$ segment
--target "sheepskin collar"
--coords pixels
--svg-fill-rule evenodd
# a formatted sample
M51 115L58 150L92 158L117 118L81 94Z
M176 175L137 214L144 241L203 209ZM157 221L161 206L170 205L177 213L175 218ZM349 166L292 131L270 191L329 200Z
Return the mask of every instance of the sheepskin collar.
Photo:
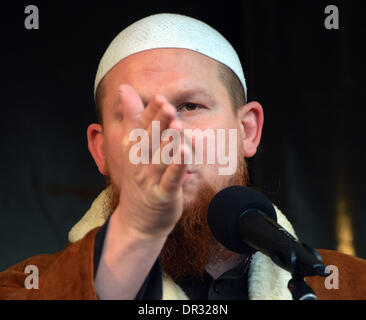
M253 256L250 264L248 277L249 299L254 300L292 300L291 294L287 287L288 282L291 278L291 274L274 264L271 259L260 252L256 252ZM73 226L69 233L69 242L75 242L81 239L91 230L104 224L108 217L108 213L103 210L108 199L107 193L111 192L111 188L107 188L94 200L90 208L81 219L80 221ZM188 298L181 288L165 274L163 276L163 300L183 300ZM297 237L291 224L275 205L278 223L295 237Z

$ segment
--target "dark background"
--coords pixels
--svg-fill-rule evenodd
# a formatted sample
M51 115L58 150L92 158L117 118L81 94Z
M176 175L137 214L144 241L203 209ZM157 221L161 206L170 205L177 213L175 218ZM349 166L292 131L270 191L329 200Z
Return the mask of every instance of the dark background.
M365 78L365 10L359 1L338 1L229 1L220 2L186 1L156 1L72 2L31 1L8 5L2 4L1 21L1 66L0 205L0 271L34 254L56 252L66 245L68 231L82 216L98 193L103 189L104 183L87 149L86 127L95 120L93 98L93 82L99 60L110 42L121 30L133 22L153 13L166 12L186 14L208 23L224 35L236 48L242 62L248 86L249 100L257 100L264 106L265 122L262 142L257 155L250 161L251 183L263 192L286 213L302 241L316 248L338 249L347 252L339 243L345 243L354 248L354 254L366 258L366 225L364 124ZM39 31L24 29L25 7L29 4L38 5L40 17ZM339 6L340 30L328 30L324 28L325 7L330 4Z

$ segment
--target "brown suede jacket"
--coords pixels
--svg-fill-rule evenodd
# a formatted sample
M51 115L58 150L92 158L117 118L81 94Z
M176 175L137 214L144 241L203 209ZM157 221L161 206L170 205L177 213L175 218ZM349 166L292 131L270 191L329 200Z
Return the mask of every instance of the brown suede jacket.
M62 299L71 300L97 299L94 283L94 265L93 260L95 235L99 227L87 233L85 237L74 243L69 243L64 250L51 255L43 254L32 257L25 260L0 273L0 299L47 299L58 300ZM334 251L328 250L318 250L326 265L333 265L337 266L339 274L338 289L327 289L325 283L325 278L316 276L305 279L319 298L328 300L335 299L366 299L366 260ZM39 273L39 289L25 289L25 278L30 275L24 272L25 268L29 265L34 265L38 267Z

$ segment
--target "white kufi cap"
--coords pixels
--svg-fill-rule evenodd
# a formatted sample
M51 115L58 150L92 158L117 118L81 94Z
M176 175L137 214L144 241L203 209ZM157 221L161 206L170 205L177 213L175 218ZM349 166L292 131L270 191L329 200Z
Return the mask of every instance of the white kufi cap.
M126 28L117 35L111 43L104 54L99 64L95 80L94 89L94 96L98 85L104 76L119 62L123 59L132 54L151 49L164 48L179 48L192 50L198 52L222 63L231 69L237 75L243 86L246 97L247 91L243 70L238 55L230 43L217 31L205 23L196 19L186 16L178 14L161 13L149 16L135 22Z

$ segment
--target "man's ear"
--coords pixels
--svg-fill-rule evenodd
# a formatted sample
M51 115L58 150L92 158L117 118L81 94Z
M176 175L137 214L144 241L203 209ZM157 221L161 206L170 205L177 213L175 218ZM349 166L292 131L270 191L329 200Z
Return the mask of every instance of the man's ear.
M262 130L264 119L263 110L261 105L258 102L254 101L245 105L240 109L238 111L238 118L240 122L242 131L242 138L244 150L245 157L249 158L255 155L261 138Z
M97 166L99 171L102 175L106 175L107 173L105 161L104 146L104 137L102 125L94 123L90 125L89 125L87 130L88 148Z

